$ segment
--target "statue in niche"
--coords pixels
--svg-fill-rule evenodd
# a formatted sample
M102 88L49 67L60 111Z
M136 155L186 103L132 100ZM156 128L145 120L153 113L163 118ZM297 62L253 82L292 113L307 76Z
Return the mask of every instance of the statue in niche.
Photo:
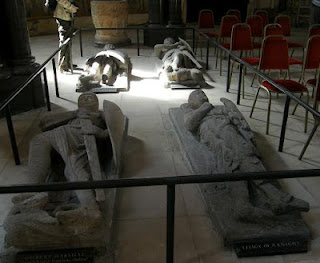
M300 199L296 198L282 190L280 183L275 180L261 180L259 181L246 181L203 184L199 185L212 218L213 224L217 224L222 234L225 245L234 247L238 255L247 256L297 252L304 252L307 245L299 247L281 247L277 250L273 248L269 250L246 250L246 244L258 244L262 242L269 244L287 240L295 241L300 244L305 244L310 238L310 231L305 225L301 218L300 212L307 212L310 204ZM187 103L183 104L178 108L170 109L169 113L180 141L183 152L189 166L194 174L234 173L235 178L238 172L264 172L265 168L256 147L253 133L242 115L231 101L222 98L223 105L212 106L202 89L191 92Z
M126 89L129 89L129 84L132 66L130 59L126 53L116 50L113 44L107 44L104 48L104 50L91 57L87 59L86 64L85 73L80 76L77 86L78 87L77 91L88 91L93 88L96 88L104 86L113 86L116 81L118 77L123 75L127 77L127 85Z
M159 78L168 85L176 84L193 87L205 87L206 83L203 76L201 64L197 61L193 52L191 48L186 41L180 38L178 42L174 42L173 38L167 38L164 40L164 44L158 44L154 46L155 53L158 58L162 60L162 66L159 74Z
M38 183L64 181L70 182L100 180L110 178L115 178L119 174L122 140L124 140L127 130L126 118L118 107L110 101L104 101L104 112L98 110L99 104L97 96L93 93L84 93L79 96L78 103L78 110L45 116L40 122L40 126L43 132L33 138L30 144L28 166L28 175L31 183ZM93 190L82 190L29 194L20 194L12 199L14 204L5 221L4 228L7 232L6 239L6 247L13 247L17 249L54 248L89 247L102 247L107 245L110 240L113 208L115 196L115 189L97 189Z

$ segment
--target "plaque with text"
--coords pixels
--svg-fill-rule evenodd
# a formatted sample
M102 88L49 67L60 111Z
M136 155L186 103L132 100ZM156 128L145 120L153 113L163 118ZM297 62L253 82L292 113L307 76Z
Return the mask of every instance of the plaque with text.
M94 256L95 252L95 248L77 248L73 249L50 250L30 251L26 251L17 253L16 258L16 263L79 263L77 262L86 263L93 263Z
M238 257L258 256L269 255L275 255L291 253L300 253L307 252L307 242L300 240L283 241L279 240L275 240L267 242L247 242L249 243L244 242L240 244L234 244L234 249Z

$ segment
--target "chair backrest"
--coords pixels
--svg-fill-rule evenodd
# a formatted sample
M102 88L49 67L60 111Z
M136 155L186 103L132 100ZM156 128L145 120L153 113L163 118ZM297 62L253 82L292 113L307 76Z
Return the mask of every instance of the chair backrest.
M209 9L204 9L200 10L198 18L198 28L214 28L215 24L214 22L214 18L213 11Z
M279 35L283 36L284 34L283 35L283 30L280 24L275 23L273 24L267 24L264 29L264 36L267 37L265 36L275 35Z
M304 65L304 70L307 69L318 69L320 65L320 35L314 35L309 38L307 43L305 56Z
M229 9L226 14L227 15L235 15L238 19L240 24L241 20L241 12L239 10L235 9Z
M235 51L239 51L252 50L253 47L251 35L251 29L249 25L245 23L236 23L232 28L230 46L230 50Z
M287 15L278 15L275 19L275 23L276 23L280 24L283 30L284 37L285 36L291 36L291 21L289 16Z
M233 25L239 23L238 19L236 16L232 15L226 15L222 17L221 22L219 34L219 37L223 38L227 37L231 37L231 33Z
M263 29L268 23L269 25L269 16L267 11L263 10L256 10L254 14L254 15L258 15L262 18L263 22Z
M260 62L259 66L260 70L288 70L289 66L288 44L286 39L282 36L268 36L264 38L262 45Z
M320 24L314 24L310 26L309 29L309 38L314 35L320 35Z
M252 37L263 37L263 21L261 17L262 16L254 15L248 15L246 19L246 23L250 26L251 30L251 33Z

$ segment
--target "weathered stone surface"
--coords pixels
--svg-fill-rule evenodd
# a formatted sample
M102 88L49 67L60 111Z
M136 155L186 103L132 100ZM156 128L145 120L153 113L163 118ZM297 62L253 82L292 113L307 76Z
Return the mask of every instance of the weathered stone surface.
M112 44L107 44L104 48L108 50L98 52L95 56L90 57L86 62L86 66L85 73L80 76L77 85L77 90L75 91L82 92L88 91L95 92L103 92L98 90L101 86L102 89L107 88L117 88L117 90L130 90L130 82L132 66L129 56L125 53L114 49L115 48ZM117 85L117 78L126 78L126 82Z
M118 1L106 0L104 1L91 1L91 8L93 23L96 28L123 28L127 26L128 22L128 5L127 1ZM121 46L130 44L130 40L127 36L124 30L118 29L120 30L97 30L95 37L95 44L104 46L105 44L109 43L113 44L117 46Z
M307 243L310 238L310 232L301 218L299 211L308 211L309 207L307 203L292 196L282 191L279 184L275 181L266 180L261 182L250 181L201 184L200 188L206 202L208 210L214 224L218 226L223 236L225 245L233 247L239 256L251 256L303 252L307 250ZM221 99L223 106L214 106L209 103L207 98L202 91L198 90L191 93L188 103L169 110L169 114L176 130L182 152L191 170L196 174L234 173L239 172L260 172L265 170L256 148L253 134L244 118L233 103L226 99Z
M196 88L200 86L201 87L205 87L206 83L203 76L202 70L202 66L196 59L191 48L186 41L180 38L178 42L172 44L173 41L170 41L167 39L164 40L164 44L158 44L154 46L154 49L157 57L162 60L162 66L159 72L159 78L163 81L165 85L169 86L178 84L183 86ZM177 86L174 88L180 88Z
M104 101L104 112L98 111L98 101L96 95L91 93L79 96L79 110L46 117L41 121L41 127L44 131L31 142L29 155L28 172L31 183L37 183L63 181L82 181L118 178L121 168L122 151L127 133L128 120L122 113L119 107L112 102ZM87 247L106 248L110 243L113 220L113 215L116 193L116 189L95 190L82 190L18 195L12 199L14 205L3 224L7 234L3 262L10 262L4 260L14 258L9 251L69 248Z

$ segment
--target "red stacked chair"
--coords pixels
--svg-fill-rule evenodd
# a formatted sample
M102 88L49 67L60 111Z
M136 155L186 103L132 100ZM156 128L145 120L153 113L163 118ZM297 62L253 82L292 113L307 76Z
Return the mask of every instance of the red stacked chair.
M256 10L254 14L255 15L257 15L261 17L263 21L263 29L268 23L269 25L269 19L268 12L264 10Z
M259 49L260 51L261 45L261 41L263 37L264 33L263 32L263 21L261 16L255 15L250 15L246 17L246 22L251 28L251 33L253 40L253 49ZM261 40L258 42L256 42L255 39L258 38Z
M275 24L269 24L265 26L264 30L264 34L265 36L269 36L273 35L277 36L282 35L280 36L285 36L284 31L281 25L277 23L273 23ZM289 60L289 64L292 65L301 65L302 67L303 62L304 61L293 57L290 57ZM290 78L290 73L289 76ZM289 46L289 43L288 44Z
M289 37L291 36L291 21L289 16L287 15L278 15L275 19L275 23L276 23L280 24L283 30L284 36ZM304 49L304 45L301 44L296 42L292 42L288 41L288 46L289 48L293 48L291 56L293 55L295 48L302 48L302 50Z
M267 36L264 40L262 45L261 56L259 66L260 71L281 70L287 71L287 76L289 68L288 44L286 39L282 36L274 37L276 36ZM267 81L261 81L257 91L253 105L251 110L250 117L252 116L258 96L260 90L263 89L267 92L268 96L268 104L267 117L266 134L270 133L269 132L269 128L271 107L271 93L281 93L278 89ZM280 85L289 91L293 93L307 93L307 102L309 98L308 91L306 86L296 81L291 80L283 78L285 79L275 79L274 82ZM306 110L305 130L307 126L307 116L308 112Z
M252 51L253 47L253 45L251 33L251 29L249 25L245 23L238 23L233 26L231 36L230 47L230 51L233 52L240 52L239 57L244 61L253 66L257 66L259 63L259 58L257 57L243 57L243 52L245 52ZM229 77L229 85L231 82L231 78L233 70L234 61L233 60L232 64ZM244 98L244 82L242 85L242 95ZM220 63L220 67L221 69L221 65Z
M241 21L241 12L239 10L235 9L229 9L226 14L227 15L235 15L238 19L240 23Z
M320 35L320 24L314 24L310 26L309 29L309 38L314 35Z
M214 19L214 15L212 10L208 9L203 9L201 10L200 10L198 18L198 29L202 32L209 37L216 38L218 38L218 34L214 32L215 24ZM196 43L196 49L194 50L197 50L199 35L198 36ZM202 56L202 48L201 50L201 58Z
M221 22L219 33L219 41L221 45L227 49L230 49L230 43L226 43L225 40L231 38L232 27L236 24L240 22L239 21L237 17L233 15L226 15L222 17ZM221 68L222 60L222 51L220 48L220 76L222 72L222 66ZM218 59L218 55L217 53L216 67L217 67Z

